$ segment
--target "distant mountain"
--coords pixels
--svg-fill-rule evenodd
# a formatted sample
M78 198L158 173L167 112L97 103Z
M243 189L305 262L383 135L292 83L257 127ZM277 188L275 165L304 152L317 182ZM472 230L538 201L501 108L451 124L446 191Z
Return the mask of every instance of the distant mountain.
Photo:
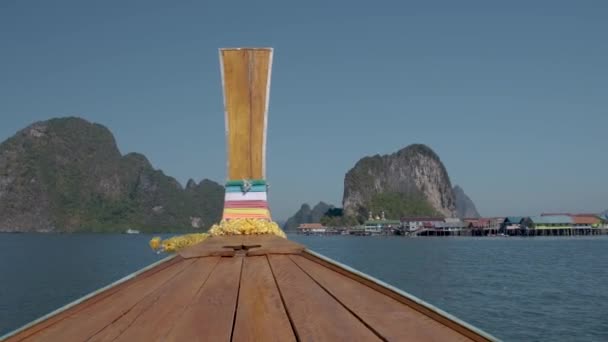
M334 207L323 202L320 202L312 208L307 204L303 204L299 210L292 216L287 220L283 227L284 230L294 230L302 223L319 223L324 214L331 208Z
M375 215L381 211L385 211L387 218L397 219L402 216L417 215L439 215L453 218L456 214L455 200L448 174L442 162L435 152L426 145L414 144L389 155L378 155L365 157L359 160L352 169L346 173L344 184L343 206L345 215L350 216L355 216L361 221L365 219L370 211Z
M481 217L476 208L472 200L468 197L460 186L455 185L453 189L454 194L457 217L462 218L477 218Z
M199 183L190 180L185 189L173 178L153 168L145 156L135 153L121 155L111 132L105 127L79 118L69 117L34 123L0 144L0 231L32 232L120 231L130 228L156 232L167 231L204 230L220 220L223 204L224 188L211 180L204 180Z

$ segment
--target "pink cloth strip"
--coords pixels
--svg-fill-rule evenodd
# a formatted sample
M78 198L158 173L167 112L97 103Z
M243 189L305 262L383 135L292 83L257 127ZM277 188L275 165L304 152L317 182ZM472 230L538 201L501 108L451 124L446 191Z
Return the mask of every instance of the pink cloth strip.
M243 214L242 214L228 214L223 216L223 219L236 219L241 218L260 219L266 219L270 220L270 217L266 215Z
M262 208L267 209L268 205L267 201L260 200L256 200L254 201L225 201L224 206L226 208Z

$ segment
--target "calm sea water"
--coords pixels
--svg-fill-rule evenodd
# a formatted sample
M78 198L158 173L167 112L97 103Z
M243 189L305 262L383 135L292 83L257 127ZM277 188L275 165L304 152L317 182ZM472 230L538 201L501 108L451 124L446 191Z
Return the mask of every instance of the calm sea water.
M292 239L306 244L309 248L400 288L506 341L608 341L608 237L550 238L438 238L352 237L348 236L322 237L292 235ZM68 235L0 234L0 335L20 326L65 304L162 258L152 252L147 245L149 235Z

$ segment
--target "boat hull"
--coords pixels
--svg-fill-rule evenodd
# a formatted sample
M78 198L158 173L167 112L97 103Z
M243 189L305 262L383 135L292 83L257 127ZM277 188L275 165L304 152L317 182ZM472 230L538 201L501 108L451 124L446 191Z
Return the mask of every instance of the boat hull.
M216 341L243 341L247 340L280 341L311 340L324 341L348 340L367 341L395 340L430 341L490 341L496 339L417 298L378 280L307 249L301 245L280 237L260 235L250 236L213 237L145 270L112 285L4 337L8 341L154 340L173 341L211 340Z

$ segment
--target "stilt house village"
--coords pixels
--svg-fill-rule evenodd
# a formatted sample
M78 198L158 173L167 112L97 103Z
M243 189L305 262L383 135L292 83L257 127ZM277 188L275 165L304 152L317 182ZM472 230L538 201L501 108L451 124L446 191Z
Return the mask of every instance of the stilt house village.
M365 236L376 235L427 236L564 236L587 235L602 235L608 233L608 214L572 213L543 213L537 216L517 216L478 218L449 218L422 216L418 217L403 217L398 220L387 219L382 211L377 217L370 212L368 219L361 225L349 227L327 227L320 223L301 223L297 229L297 233L311 235L339 234L344 235L361 235Z

